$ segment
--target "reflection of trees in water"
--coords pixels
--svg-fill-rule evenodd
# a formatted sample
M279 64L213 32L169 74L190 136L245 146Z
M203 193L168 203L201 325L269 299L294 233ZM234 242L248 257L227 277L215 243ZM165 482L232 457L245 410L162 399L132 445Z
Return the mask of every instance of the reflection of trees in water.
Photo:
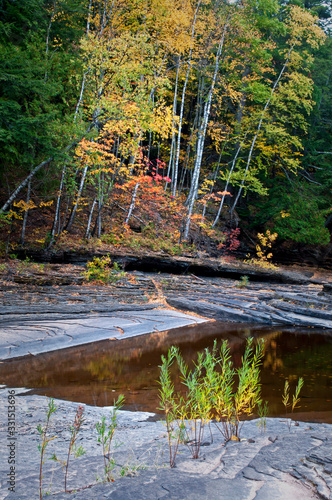
M265 347L264 349L263 368L267 370L268 368L273 374L283 369L284 365L282 358L278 356L278 343L276 339L281 336L282 332L278 331L271 334L264 336Z
M86 368L90 373L94 380L103 380L116 378L122 376L123 368L124 364L128 362L130 358L129 357L125 358L118 356L113 356L103 355L88 362Z
M119 341L105 341L88 345L0 364L0 383L15 387L19 386L38 389L37 393L60 398L100 405L111 405L121 392L126 395L126 406L135 409L154 411L158 405L159 375L159 366L161 362L161 354L166 354L171 345L178 345L187 364L191 365L197 358L197 353L213 345L213 341L217 337L219 349L224 338L228 340L235 367L240 367L247 337L265 338L265 354L262 366L262 387L264 398L270 401L273 415L280 414L278 409L281 404L281 395L285 377L291 381L303 375L305 379L304 393L307 398L315 398L316 404L332 406L325 400L330 399L332 380L332 341L325 336L293 333L292 329L281 331L276 328L249 328L229 325L222 330L218 330L214 323L167 332L156 332L152 334ZM178 379L174 364L172 375L173 380ZM179 379L176 383L177 388L182 387Z

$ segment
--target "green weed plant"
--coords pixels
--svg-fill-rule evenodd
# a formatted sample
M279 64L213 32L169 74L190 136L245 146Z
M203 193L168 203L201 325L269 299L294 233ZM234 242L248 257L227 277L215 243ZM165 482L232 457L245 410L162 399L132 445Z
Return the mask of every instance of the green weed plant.
M124 404L124 396L120 394L117 400L118 401L114 401L114 407L111 413L110 423L107 426L106 420L106 416L102 416L101 421L96 424L96 428L98 435L98 441L102 446L103 455L104 459L104 465L105 477L108 482L112 481L113 477L112 472L115 466L115 461L113 456L111 453L111 447L116 428L117 428L117 422L118 412Z
M287 379L285 380L284 391L282 397L282 401L285 408L286 413L286 417L289 409L290 409L292 414L293 414L295 408L297 408L299 404L300 400L299 394L304 384L304 380L301 376L298 380L297 387L296 385L295 391L291 400L290 395L290 387L289 382ZM287 420L287 423L290 431L291 421Z
M53 457L52 455L51 459L57 462L59 462L64 471L65 475L65 492L70 492L67 488L67 481L69 466L70 459L71 455L77 458L85 454L85 451L82 446L77 447L76 442L79 432L84 421L84 409L80 404L76 412L73 425L70 428L70 438L67 457L66 461L58 458L54 452Z
M249 283L249 277L246 275L242 276L241 276L239 281L237 282L235 286L238 288L242 288L240 289L247 287Z
M45 454L46 449L50 441L54 440L56 436L50 437L48 436L48 432L51 420L52 414L56 412L57 407L55 406L54 399L50 398L48 402L48 407L44 427L40 423L37 427L37 430L41 438L41 443L38 444L38 449L40 453L41 457L39 471L39 496L40 500L42 499L42 481L43 475L42 470L46 459Z
M87 271L84 272L83 275L87 281L100 281L106 284L109 283L114 283L126 275L121 270L119 266L116 262L112 263L112 261L109 255L108 255L104 257L94 257L93 260L87 263Z
M165 412L169 449L169 462L171 467L175 467L175 460L181 443L186 444L190 450L193 458L198 458L206 426L214 419L217 428L223 435L225 440L240 440L241 417L252 415L256 406L261 403L260 388L260 368L264 345L262 340L254 346L253 339L248 339L240 368L235 369L231 360L230 351L227 341L223 341L219 354L217 350L217 344L216 339L211 352L208 348L199 354L193 369L189 370L180 353L179 348L172 346L169 350L167 356L161 356L160 375L160 408ZM185 395L175 391L174 384L171 377L172 365L176 361L181 381L185 388ZM238 382L236 390L234 388L236 378Z

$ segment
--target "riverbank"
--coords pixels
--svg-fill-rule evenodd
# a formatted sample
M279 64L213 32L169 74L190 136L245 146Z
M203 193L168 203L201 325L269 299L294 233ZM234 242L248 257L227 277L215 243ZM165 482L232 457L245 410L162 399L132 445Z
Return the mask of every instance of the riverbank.
M12 355L19 356L41 352L111 338L124 338L124 329L130 330L132 335L175 328L200 321L217 320L255 324L299 326L332 330L332 274L321 270L295 269L284 268L275 270L256 269L241 263L226 265L230 278L189 274L182 275L134 271L127 272L120 280L113 284L87 283L83 275L84 269L81 265L37 264L30 262L15 261L7 263L2 269L0 284L0 316L2 336L1 359L7 359ZM130 315L137 316L136 320L130 319ZM255 278L249 275L255 271Z
M38 354L98 340L114 338L115 343L126 337L155 331L157 335L176 326L200 323L206 325L215 319L251 324L296 324L331 329L331 308L330 277L318 272L303 271L289 276L290 269L273 282L222 278L214 276L181 275L129 272L115 284L84 283L81 266L52 264L30 266L23 263L16 268L7 269L2 273L1 290L2 359L10 360L29 353L31 359ZM116 441L122 445L114 451L114 482L103 483L103 460L95 426L104 414L109 416L110 408L84 405L86 417L78 445L82 444L87 453L83 457L71 459L68 481L72 493L63 493L64 475L60 464L46 460L44 467L43 489L57 498L70 498L155 499L160 498L191 499L204 500L210 496L218 499L271 500L284 498L306 500L320 498L331 499L332 426L327 424L291 423L290 430L285 419L267 419L265 433L258 428L259 421L244 422L242 434L243 441L224 444L221 434L214 430L212 443L209 431L205 436L200 459L193 461L186 446L181 447L175 470L169 468L167 440L164 425L151 414L139 412L120 412ZM26 394L26 389L10 389L15 396L15 494L7 490L8 458L8 389L4 388L0 392L1 408L1 489L0 498L38 498L40 456L38 450L39 436L37 425L44 425L47 408L47 397ZM52 439L47 450L47 459L54 453L62 460L66 459L70 436L69 427L73 423L78 404L59 400L49 431Z

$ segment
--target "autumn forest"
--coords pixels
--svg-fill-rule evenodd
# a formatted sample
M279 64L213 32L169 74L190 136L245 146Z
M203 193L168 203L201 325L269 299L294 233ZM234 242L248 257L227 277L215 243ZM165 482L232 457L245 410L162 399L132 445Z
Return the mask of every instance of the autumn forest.
M332 78L331 1L307 0L0 0L0 254L10 253L23 246L55 251L60 248L122 248L163 252L175 255L199 251L216 256L242 247L250 250L265 237L285 251L303 246L319 247L329 254L332 228Z

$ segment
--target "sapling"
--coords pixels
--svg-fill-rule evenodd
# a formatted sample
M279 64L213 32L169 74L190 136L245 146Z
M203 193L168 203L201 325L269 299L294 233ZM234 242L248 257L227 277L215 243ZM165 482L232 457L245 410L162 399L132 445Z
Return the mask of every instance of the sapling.
M291 413L293 413L295 408L296 408L300 401L299 395L302 388L304 384L304 381L302 377L299 377L297 385L295 389L295 392L292 397L292 401L290 401L290 388L289 383L287 379L285 380L284 391L282 397L282 401L285 407L286 415L287 417L287 409L291 407ZM287 422L289 430L290 430L291 425L291 421L287 419Z
M65 474L65 492L68 492L67 487L67 479L69 466L70 456L73 455L77 458L85 454L85 452L82 446L78 447L75 445L77 438L78 433L84 421L84 417L83 415L84 409L80 404L76 412L73 426L70 426L71 435L69 443L68 453L67 457L67 461L58 458L55 453L52 455L51 460L59 462Z
M246 275L240 277L240 281L236 283L235 287L236 286L238 288L245 288L249 283L249 277Z
M262 433L264 433L266 429L266 420L269 410L268 406L268 402L266 401L263 403L262 401L258 403L257 408L257 412L259 417L259 421L257 424L258 428L260 429Z
M76 457L82 456L85 452L82 446L77 448L76 443L77 436L79 432L84 421L84 409L80 404L77 410L75 417L73 426L70 427L71 435L68 452L66 465L65 472L65 492L67 492L67 479L70 457L71 453Z
M231 440L240 440L240 433L241 429L240 418L244 415L248 416L252 415L255 408L261 401L260 392L261 388L260 379L260 367L263 354L264 344L262 340L258 342L255 348L253 346L253 338L248 338L241 365L236 371L233 367L233 364L230 358L230 353L227 341L223 342L219 358L216 361L220 368L220 371L214 391L214 410L216 413L216 425L218 429L224 436L226 441ZM238 384L236 392L233 392L234 378L236 374L238 378Z
M160 367L160 383L161 387L159 392L160 402L160 409L164 410L165 414L169 451L169 462L171 468L175 467L175 461L179 446L180 443L184 441L185 437L184 426L185 410L185 402L182 397L174 393L174 386L171 380L170 370L178 352L176 347L172 346L169 350L167 356L161 356L162 364Z
M54 399L50 398L48 402L48 408L46 416L45 425L38 424L37 430L41 437L41 443L38 444L38 449L41 455L40 467L39 474L39 498L42 499L42 480L43 476L42 471L45 460L45 451L47 446L49 442L53 440L56 436L49 438L47 435L52 414L56 411L57 407L55 406Z
M200 448L202 444L203 440L205 426L211 421L213 408L212 404L211 393L215 384L215 368L216 364L215 359L216 341L212 353L207 349L202 352L198 353L198 358L193 370L189 370L178 350L176 356L182 382L187 388L186 400L184 409L185 411L184 416L188 423L183 428L186 433L186 439L185 443L188 447L194 459L199 458Z
M118 412L124 404L124 396L120 394L117 400L118 401L114 401L114 407L111 413L111 421L109 425L106 424L106 417L102 415L101 421L96 424L96 428L98 435L98 441L102 446L103 451L104 463L105 474L106 480L110 482L112 478L111 473L115 466L114 458L110 455L110 451L113 438L117 425L117 420Z
M175 466L175 460L180 443L186 444L190 451L194 459L199 458L200 448L203 441L204 431L206 424L210 422L212 417L212 410L211 389L214 384L215 372L214 350L211 354L207 348L204 352L199 353L197 361L194 366L193 370L189 370L180 353L178 348L172 346L168 352L167 357L162 356L162 364L160 367L160 409L163 409L165 413L169 450L169 460L171 468ZM170 369L175 359L180 372L181 383L186 386L187 391L185 397L175 393L173 384L171 380ZM216 342L213 346L215 350Z

